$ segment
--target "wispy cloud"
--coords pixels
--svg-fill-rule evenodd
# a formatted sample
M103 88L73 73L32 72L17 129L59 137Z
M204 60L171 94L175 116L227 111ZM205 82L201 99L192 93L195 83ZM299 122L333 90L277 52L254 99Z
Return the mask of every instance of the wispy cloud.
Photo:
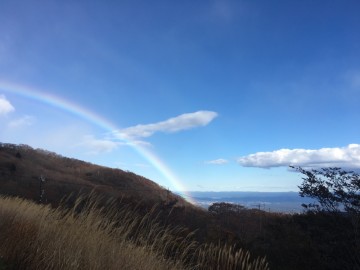
M227 164L228 162L228 160L220 158L220 159L213 160L207 161L205 161L205 164L214 165L220 165Z
M183 114L173 118L168 119L164 121L144 125L142 124L115 131L114 135L119 138L128 139L143 138L152 136L154 133L159 132L172 133L181 131L191 129L196 127L205 126L211 122L211 121L219 115L215 112L209 111L198 111L196 112Z
M234 9L231 5L229 1L217 0L213 2L213 4L212 9L213 13L217 18L225 20L231 20L234 15Z
M148 147L152 147L152 144L146 141L138 140L133 140L130 142L119 142L119 145L136 146Z
M105 139L98 139L91 135L87 135L86 137L85 135L83 142L79 145L85 147L89 149L89 153L92 154L108 153L116 149L119 145L119 144L120 143Z
M345 72L342 77L344 81L345 84L343 86L344 89L350 89L348 90L358 91L360 88L360 70L349 70Z
M354 78L353 76L352 80L351 84L353 88L355 88L359 89L360 87L360 73L356 75L354 75Z
M323 148L314 150L308 149L282 149L270 152L261 152L241 157L237 160L240 165L246 167L255 167L266 168L287 166L291 165L309 167L329 167L333 166L345 168L360 168L360 144L349 144L349 146L332 148Z
M12 104L8 101L4 95L0 95L0 116L6 115L7 114L15 110L15 109Z
M35 118L32 116L26 115L22 117L11 121L8 123L8 127L13 128L20 128L26 126L31 126L35 122Z
M353 72L349 78L348 77L350 84L350 86L355 89L360 89L360 71L356 71L358 72Z

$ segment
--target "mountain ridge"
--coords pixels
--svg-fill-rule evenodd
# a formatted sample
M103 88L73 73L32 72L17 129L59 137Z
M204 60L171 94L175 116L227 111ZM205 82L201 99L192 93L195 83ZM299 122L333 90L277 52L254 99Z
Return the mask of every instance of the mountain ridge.
M40 196L40 186L41 178L46 181L42 183L45 194L44 195L47 202L56 205L65 197L75 193L87 193L94 191L108 197L135 202L140 202L164 204L170 204L178 207L193 206L180 196L162 187L153 181L129 171L110 168L76 159L62 156L54 152L42 149L37 149L25 144L20 144L0 143L0 193L11 196L18 196L37 201Z

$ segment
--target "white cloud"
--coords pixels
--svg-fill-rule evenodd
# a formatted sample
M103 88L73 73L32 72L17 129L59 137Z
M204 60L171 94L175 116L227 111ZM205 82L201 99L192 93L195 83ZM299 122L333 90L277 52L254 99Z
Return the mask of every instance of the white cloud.
M220 158L220 159L213 160L209 161L206 161L205 164L216 165L222 165L228 163L228 160Z
M162 132L171 133L189 129L201 126L205 126L211 122L211 121L219 115L215 112L209 111L197 111L199 112L189 113L183 114L173 118L167 119L167 120L155 123L143 125L142 124L115 131L114 135L120 138L125 139L142 138L149 137L157 132Z
M9 127L12 128L18 128L26 126L30 126L34 124L35 118L32 116L26 115L22 117L11 121L8 124Z
M5 115L15 110L15 109L9 101L8 101L4 95L0 95L0 116Z
M90 150L89 154L94 154L107 153L112 151L116 149L119 145L119 144L120 143L109 140L103 139L97 139L93 137L95 136L89 135L88 135L84 137L84 141L79 145L84 146Z
M335 148L323 148L315 150L303 149L282 149L270 152L260 152L246 156L241 157L237 160L240 165L246 167L256 167L265 168L289 166L288 165L310 167L331 167L354 168L360 168L360 144L349 144L348 146Z

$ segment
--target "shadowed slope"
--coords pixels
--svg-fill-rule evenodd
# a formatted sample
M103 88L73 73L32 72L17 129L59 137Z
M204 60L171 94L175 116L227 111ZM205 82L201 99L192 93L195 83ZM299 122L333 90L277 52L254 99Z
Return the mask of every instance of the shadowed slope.
M26 145L0 144L0 193L7 195L20 196L28 199L39 200L39 194L40 176L46 177L46 181L44 185L45 191L45 199L53 205L57 205L62 198L71 194L76 194L80 192L87 193L92 190L97 191L107 197L120 198L134 202L162 203L167 204L171 203L178 206L191 206L184 199L161 187L152 181L136 174L118 169L113 169L96 165L78 160L60 156L52 152L38 149L34 149Z

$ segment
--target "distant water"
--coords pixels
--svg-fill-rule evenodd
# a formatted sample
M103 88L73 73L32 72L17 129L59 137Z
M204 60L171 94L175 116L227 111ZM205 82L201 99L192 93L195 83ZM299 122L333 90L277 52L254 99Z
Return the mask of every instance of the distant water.
M307 198L301 198L297 192L189 192L196 204L207 209L211 204L218 202L224 202L243 205L248 208L254 208L272 212L295 213L299 213L303 212L303 207L300 205L303 203L309 203L314 201Z

